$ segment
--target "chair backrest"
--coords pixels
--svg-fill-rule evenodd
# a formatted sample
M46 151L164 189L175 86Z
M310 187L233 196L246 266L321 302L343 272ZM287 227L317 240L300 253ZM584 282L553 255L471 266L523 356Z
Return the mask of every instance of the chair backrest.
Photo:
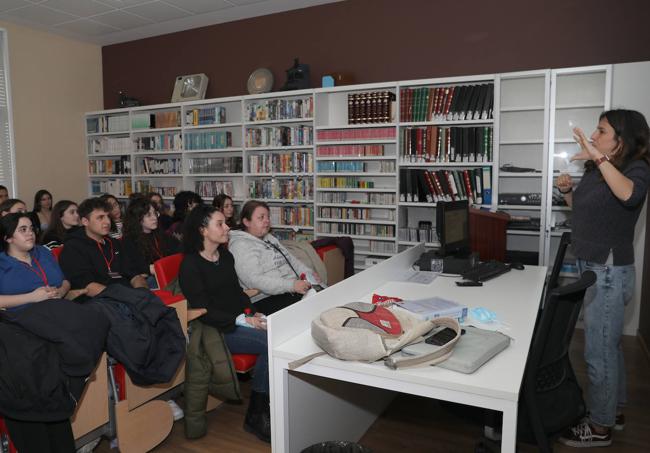
M60 247L56 247L50 250L55 259L58 261L61 253L63 250L63 246L58 246Z
M596 275L590 271L585 271L579 280L571 284L553 289L548 292L544 309L535 332L526 367L522 392L525 398L526 408L523 413L528 412L531 420L536 419L542 424L545 433L556 433L565 429L584 415L586 409L582 395L582 391L575 377L569 357L569 348L586 290L596 282Z
M564 232L561 237L557 252L555 258L552 270L550 276L548 280L546 292L550 291L556 288L558 284L559 275L563 264L567 249L571 242L571 232Z
M184 255L181 253L176 253L178 254L169 255L158 260L153 263L156 277L160 288L163 289L176 278L179 272L181 263Z

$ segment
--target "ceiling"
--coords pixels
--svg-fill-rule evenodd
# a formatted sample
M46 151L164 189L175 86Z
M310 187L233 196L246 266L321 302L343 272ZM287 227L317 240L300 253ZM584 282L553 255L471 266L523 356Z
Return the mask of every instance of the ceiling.
M19 24L76 39L101 45L106 45L135 40L200 27L334 2L342 0L0 0L0 20Z

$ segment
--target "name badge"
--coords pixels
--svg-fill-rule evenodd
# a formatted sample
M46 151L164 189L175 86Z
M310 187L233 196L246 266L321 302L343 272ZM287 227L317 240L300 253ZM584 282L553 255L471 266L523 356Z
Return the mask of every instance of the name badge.
M108 274L110 278L115 279L121 279L122 277L119 273L115 272L109 272Z

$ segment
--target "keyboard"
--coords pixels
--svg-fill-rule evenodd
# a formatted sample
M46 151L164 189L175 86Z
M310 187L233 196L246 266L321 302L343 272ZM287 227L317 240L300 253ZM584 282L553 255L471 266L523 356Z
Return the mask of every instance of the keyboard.
M485 262L482 262L467 271L461 273L462 279L481 282L491 279L510 271L511 267L504 263L497 261L489 261Z

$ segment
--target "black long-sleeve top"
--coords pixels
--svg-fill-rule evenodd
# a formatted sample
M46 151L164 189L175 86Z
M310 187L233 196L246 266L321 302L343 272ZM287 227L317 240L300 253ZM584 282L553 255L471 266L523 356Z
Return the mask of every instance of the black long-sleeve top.
M180 252L180 245L177 239L167 234L162 234L150 233L144 234L140 237L136 239L129 236L124 236L122 240L122 248L125 259L131 263L130 266L137 274L145 274L150 275L150 266L155 261L163 257ZM137 241L145 241L149 243L148 249L153 253L148 254L144 254L142 246Z
M186 254L180 266L179 279L181 289L191 308L206 308L208 313L199 318L203 323L215 327L225 334L235 330L235 318L249 308L251 313L255 313L255 309L249 298L243 291L234 268L234 256L227 250L220 246L220 259L215 263L208 261L197 253Z

